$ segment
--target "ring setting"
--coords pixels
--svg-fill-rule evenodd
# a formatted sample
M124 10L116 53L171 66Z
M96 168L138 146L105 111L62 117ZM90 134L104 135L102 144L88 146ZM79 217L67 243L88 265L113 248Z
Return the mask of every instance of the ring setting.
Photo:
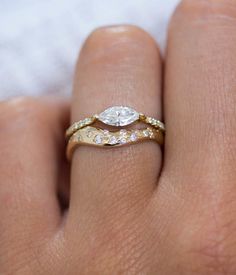
M151 126L158 129L163 132L165 132L165 128L164 124L160 121L154 118L145 116L144 114L140 113L129 107L119 106L115 106L107 109L101 113L97 115L97 114L91 117L86 118L77 122L76 122L69 127L66 132L66 137L68 138L73 135L76 131L87 126L91 125L97 121L103 122L105 124L111 126L121 127L122 126L127 126L133 123L138 121L143 122L150 125Z
M68 141L67 148L67 158L71 159L73 151L80 145L87 145L107 148L133 144L142 141L149 140L153 140L162 145L164 141L165 128L164 123L154 118L146 116L143 114L138 112L132 108L124 106L115 106L107 109L100 113L76 122L69 127L66 132L66 137ZM119 127L123 127L117 131L111 131L99 128L93 126L96 122L100 122L108 126ZM148 127L141 129L130 129L132 130L122 128L138 122L144 122Z

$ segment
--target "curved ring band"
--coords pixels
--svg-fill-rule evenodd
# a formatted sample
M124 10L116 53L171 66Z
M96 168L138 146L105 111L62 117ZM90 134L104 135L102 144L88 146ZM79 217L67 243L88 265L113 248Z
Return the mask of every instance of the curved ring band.
M78 146L83 145L102 147L106 148L115 147L132 144L143 141L147 140L151 140L155 141L159 144L162 145L164 141L164 136L163 132L159 130L152 127L136 130L128 130L122 129L116 132L111 132L107 130L102 129L89 126L87 126L76 131L70 138L67 145L67 152L66 152L68 160L71 160L73 153Z
M164 133L165 131L165 127L163 123L155 118L149 117L141 113L139 113L133 109L129 107L118 106L114 106L107 109L103 112L98 115L97 114L79 121L73 124L67 129L66 134L66 138L68 139L77 131L87 126L93 125L96 121L100 121L108 125L113 126L126 126L133 123L134 122L142 122L151 126L158 130L159 130Z

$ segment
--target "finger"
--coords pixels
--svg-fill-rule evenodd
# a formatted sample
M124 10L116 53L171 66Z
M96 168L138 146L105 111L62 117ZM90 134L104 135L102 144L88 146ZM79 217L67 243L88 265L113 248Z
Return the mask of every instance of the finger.
M52 235L59 224L61 216L57 196L57 184L59 176L64 143L63 136L64 126L67 118L68 108L66 103L59 100L20 98L0 103L0 205L0 230L1 242L0 257L2 261L1 267L13 255L17 264L17 257L22 257L22 253L30 253L33 251L25 248L42 246L48 237ZM23 265L22 260L19 261ZM27 256L25 260L27 263Z
M132 26L120 26L97 29L87 40L80 55L76 75L72 108L72 122L104 110L108 107L118 105L130 106L137 110L158 118L161 118L161 62L159 52L155 43L144 31ZM161 150L157 144L150 142L107 150L82 146L75 151L72 166L71 207L71 216L77 217L85 215L96 219L100 216L120 215L125 209L136 210L144 204L151 195L156 185L161 163ZM78 218L72 219L77 222Z
M163 190L169 192L169 203L171 210L166 216L173 220L174 241L177 247L171 250L180 256L176 258L178 266L184 266L185 270L191 266L192 270L197 270L203 274L225 271L233 272L230 258L235 252L235 234L230 233L234 232L235 222L235 181L236 145L235 141L236 125L235 121L236 109L235 77L236 73L236 22L236 1L210 1L184 0L179 6L171 22L168 43L167 57L166 62L164 104L166 128L165 151L165 161L160 187L158 191ZM162 200L164 192L160 193L158 199Z
M236 47L236 37L235 24L236 6L232 1L197 1L185 0L179 7L171 23L168 47L166 75L165 110L165 114L168 127L168 132L166 138L166 169L171 169L182 178L192 176L196 178L188 183L188 187L199 189L199 183L196 186L196 180L199 182L199 176L211 177L214 170L214 179L220 176L232 183L235 173L228 173L235 162L235 139L236 127L235 118L236 111L235 107L236 99L235 87L236 59L235 55Z

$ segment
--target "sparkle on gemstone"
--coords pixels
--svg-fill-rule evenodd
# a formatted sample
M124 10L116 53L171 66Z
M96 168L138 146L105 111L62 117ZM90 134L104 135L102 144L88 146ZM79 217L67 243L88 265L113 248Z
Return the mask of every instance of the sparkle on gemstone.
M127 142L126 138L122 137L119 139L119 141L121 144L125 144Z
M103 130L103 134L105 135L109 135L111 133L107 130Z
M149 129L149 135L152 139L154 136L154 135L153 131Z
M151 118L152 117L147 117L146 121L151 124L154 124L155 123L155 119Z
M143 130L143 133L145 137L148 137L149 135L149 130L145 129L147 130Z
M79 128L83 126L83 122L81 120L78 124L78 125ZM76 129L77 127L78 126L75 127Z
M139 119L139 113L129 107L118 106L114 106L107 109L103 112L98 115L98 119L102 122L108 125L115 126L126 126L130 124L131 124Z
M96 135L94 139L95 143L98 144L102 144L103 140L101 135Z
M85 118L84 120L84 124L85 122L86 124L91 122L91 119L89 118Z
M132 141L136 141L137 139L137 135L134 133L132 133L130 137L131 142Z
M126 131L128 130L122 129L120 131L120 135L122 136L126 136L128 132Z
M92 133L91 129L89 129L86 131L86 135L88 138L92 137Z
M117 143L117 138L115 136L111 136L109 140L109 144L113 145Z

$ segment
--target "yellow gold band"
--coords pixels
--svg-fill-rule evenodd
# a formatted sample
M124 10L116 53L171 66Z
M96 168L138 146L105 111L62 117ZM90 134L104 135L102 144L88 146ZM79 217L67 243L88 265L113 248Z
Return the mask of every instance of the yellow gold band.
M67 156L68 160L70 160L74 151L78 146L83 145L102 147L106 148L115 147L132 144L143 141L147 140L151 140L155 141L159 144L162 145L164 141L164 133L158 129L151 127L143 129L135 130L128 130L122 129L118 131L114 132L102 129L89 126L80 129L73 133L68 141L67 148Z

